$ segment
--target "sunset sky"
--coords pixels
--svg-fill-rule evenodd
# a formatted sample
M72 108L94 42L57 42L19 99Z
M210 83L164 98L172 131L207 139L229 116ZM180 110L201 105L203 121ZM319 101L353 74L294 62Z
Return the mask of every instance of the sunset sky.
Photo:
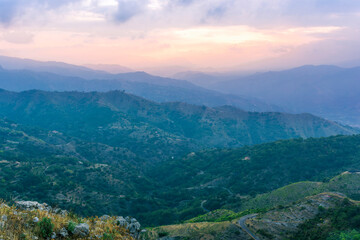
M180 66L190 69L229 69L241 66L258 67L267 66L269 62L290 65L337 63L360 58L360 1L355 0L143 0L0 0L0 55L34 59L62 61L77 64L120 64L137 70L155 67Z

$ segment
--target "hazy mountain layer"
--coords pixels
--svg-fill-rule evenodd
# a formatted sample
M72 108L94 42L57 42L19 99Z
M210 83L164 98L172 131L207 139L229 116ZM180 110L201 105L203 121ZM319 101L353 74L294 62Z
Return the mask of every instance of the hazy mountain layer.
M189 103L199 105L213 106L232 105L247 111L256 111L260 112L267 111L281 111L279 107L273 106L252 98L249 99L238 96L220 93L202 88L185 81L158 77L141 72L127 73L114 75L106 73L104 76L98 76L94 70L85 70L89 72L93 71L92 78L88 79L77 77L82 75L74 73L74 76L70 76L71 71L74 67L68 70L64 69L64 73L69 76L64 76L60 74L54 74L51 68L45 68L42 70L50 72L39 72L24 70L10 70L0 69L0 88L12 91L22 91L35 89L49 91L97 91L104 92L114 90L122 90L158 102L172 102L176 101ZM104 79L96 80L97 77L104 77Z
M360 68L351 68L347 69L333 66L303 66L303 67L277 72L273 72L261 73L246 77L239 78L236 80L218 83L214 88L221 91L229 93L258 98L270 104L274 104L284 108L285 111L301 113L307 112L333 120L349 124L360 125L360 80Z

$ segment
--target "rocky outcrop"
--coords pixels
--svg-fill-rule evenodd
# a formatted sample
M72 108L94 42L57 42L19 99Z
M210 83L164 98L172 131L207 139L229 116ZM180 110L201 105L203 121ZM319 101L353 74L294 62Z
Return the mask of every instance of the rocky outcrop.
M85 223L81 223L76 226L75 227L73 232L72 232L74 236L82 238L84 238L88 236L90 231L89 226L89 225Z
M82 222L75 225L73 222L74 226L73 228L64 227L57 230L49 235L51 239L71 239L75 238L88 239L94 239L91 235L91 231L95 230L89 222ZM105 223L110 221L115 226L128 230L128 234L134 239L140 239L141 229L141 225L135 218L118 216L119 217L112 217L108 215L103 215L100 219L100 221L97 221L100 226L104 226ZM68 214L68 211L57 208L53 208L45 203L41 203L34 201L16 201L15 204L16 210L21 211L28 211L32 212L37 210L42 211L53 214L58 214L65 218ZM0 229L5 226L7 219L7 215L2 215L0 221ZM33 224L40 224L40 218L36 216L31 219ZM100 235L96 235L95 239L104 239L102 234ZM8 207L8 206L2 203L2 207ZM16 215L18 211L12 211ZM69 220L68 224L72 223Z
M127 217L125 218L121 216L120 216L116 218L115 223L119 226L123 227L129 230L131 236L135 238L135 239L139 239L141 231L141 226L139 222L134 218Z
M345 197L344 195L336 193L324 193L309 197L285 207L282 206L259 215L255 218L248 219L245 224L251 229L253 233L262 233L256 235L261 239L280 239L288 239L297 231L297 227L308 219L312 219L319 213L320 209L326 209L333 208L342 201Z
M68 214L68 211L60 209L61 208L53 208L47 204L45 203L41 203L34 201L16 201L15 204L16 207L22 210L31 211L36 210L40 210L50 212L64 216Z

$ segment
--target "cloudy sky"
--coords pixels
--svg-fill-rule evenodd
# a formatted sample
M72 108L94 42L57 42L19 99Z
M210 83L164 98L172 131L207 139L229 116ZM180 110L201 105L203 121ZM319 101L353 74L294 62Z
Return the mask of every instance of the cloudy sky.
M140 70L145 68L180 66L190 69L228 69L242 66L255 67L267 66L271 63L287 65L338 63L360 58L360 0L354 0L140 0L0 0L0 55L28 58L40 60L53 60L79 64L117 64Z

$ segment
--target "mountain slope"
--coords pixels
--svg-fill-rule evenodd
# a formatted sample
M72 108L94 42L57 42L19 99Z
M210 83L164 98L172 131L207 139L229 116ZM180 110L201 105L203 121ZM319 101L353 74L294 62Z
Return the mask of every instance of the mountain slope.
M239 79L220 83L215 86L215 89L228 93L258 98L268 103L274 104L284 108L287 111L300 113L307 112L314 114L333 120L356 125L360 124L359 106L360 108L360 81L360 68L351 68L347 69L334 66L305 66L297 68L278 72L259 73L248 77L237 78Z
M317 137L341 134L353 134L358 131L308 114L296 115L277 113L256 113L242 111L232 107L209 108L181 103L169 103L159 104L131 95L117 91L105 93L53 92L31 91L19 93L0 91L0 116L5 117L23 124L35 126L50 130L56 130L89 141L101 142L116 147L125 147L146 157L159 159L194 150L210 147L233 147L299 137ZM153 148L156 143L157 148Z
M143 72L137 72L120 74L114 75L108 74L105 79L96 80L97 75L93 74L91 79L86 79L75 76L65 76L47 72L37 72L25 70L6 70L0 68L0 88L12 91L22 91L35 89L49 91L97 91L104 92L114 90L124 90L130 93L158 102L166 102L177 101L200 105L213 106L232 105L248 111L279 111L280 108L267 104L255 99L248 99L233 95L224 94L199 87L185 81L163 78L150 75Z
M304 140L300 139L282 141L237 149L205 151L191 154L181 159L169 160L147 173L150 178L161 181L169 193L187 191L187 195L178 200L182 201L196 198L205 201L202 205L205 209L213 210L223 207L230 209L243 210L248 207L261 208L261 203L266 203L265 206L272 203L271 199L282 198L281 193L279 192L256 199L248 200L249 196L254 196L258 193L265 193L295 182L310 180L315 181L321 181L325 178L332 177L345 171L360 168L359 158L360 154L360 135L354 136L341 136L326 138ZM298 185L293 188L312 194L321 189L315 182L302 187ZM333 191L341 191L341 186L333 187L330 181L327 189ZM355 189L346 193L356 198L359 191ZM287 193L290 187L282 191Z
M135 216L148 226L174 223L191 218L204 213L204 209L217 209L224 206L233 209L240 209L245 206L243 197L255 192L266 192L293 181L321 179L334 176L339 169L349 169L358 167L358 136L337 137L315 140L292 140L234 150L233 154L227 155L231 150L221 151L216 156L215 151L208 152L209 158L204 153L190 153L187 160L171 159L169 152L175 151L180 155L188 151L184 146L176 145L178 140L172 140L171 136L165 137L170 143L163 143L163 149L156 149L162 142L154 141L142 144L143 138L134 141L132 136L123 136L124 141L131 143L125 144L118 139L111 144L95 143L100 140L109 141L110 137L118 136L118 132L91 126L97 122L87 123L78 120L76 111L65 113L66 108L61 108L57 105L51 104L51 101L63 100L59 96L44 100L39 93L37 99L18 112L13 110L21 121L38 121L37 125L50 126L44 130L18 124L8 120L0 120L0 198L10 199L34 200L44 202L77 212L83 215L100 215L107 214ZM128 100L123 105L118 101L112 105L112 109L133 109L135 104L131 104L132 97L128 96ZM74 94L65 104L76 109L82 108L76 103ZM60 121L64 124L64 133L55 128ZM99 118L104 121L111 120L111 116L102 114ZM125 128L129 123L125 120L116 127ZM41 122L45 115L40 111L45 111L47 118L52 118L47 122ZM34 107L36 101L45 102L37 108ZM193 105L193 109L185 109L189 113L199 109ZM22 99L18 99L15 109L21 106ZM251 160L241 160L246 156L251 156ZM137 131L129 130L132 134L139 135ZM101 113L94 108L89 108L96 113ZM310 150L302 154L304 147ZM103 99L101 104L109 104ZM68 136L73 133L79 137ZM86 110L80 114L89 114ZM356 188L351 192L356 195ZM53 114L60 111L60 115Z

